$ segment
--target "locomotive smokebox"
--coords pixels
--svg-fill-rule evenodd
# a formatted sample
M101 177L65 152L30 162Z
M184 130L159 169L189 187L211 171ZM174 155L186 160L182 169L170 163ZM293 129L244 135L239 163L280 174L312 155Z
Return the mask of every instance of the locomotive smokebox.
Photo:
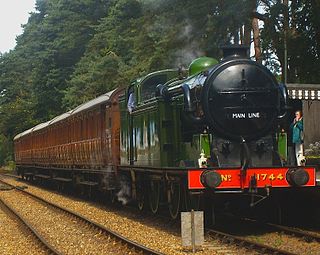
M232 57L237 58L249 58L250 56L250 48L249 46L241 45L225 45L227 46L222 46L221 48L223 52L223 59Z
M224 59L212 68L204 84L202 91L202 107L206 122L213 132L219 136L230 140L239 141L243 138L247 141L251 141L267 134L273 129L281 111L280 99L281 95L278 83L273 74L266 68L260 64L248 58L249 47L238 45L223 46Z

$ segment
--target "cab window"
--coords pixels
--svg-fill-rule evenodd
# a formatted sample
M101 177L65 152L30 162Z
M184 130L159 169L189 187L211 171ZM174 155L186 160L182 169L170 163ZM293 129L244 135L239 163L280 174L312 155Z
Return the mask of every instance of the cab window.
M166 83L167 81L167 76L166 74L163 74L159 75L153 76L144 81L142 85L141 86L141 102L143 102L155 97L155 94L157 85Z

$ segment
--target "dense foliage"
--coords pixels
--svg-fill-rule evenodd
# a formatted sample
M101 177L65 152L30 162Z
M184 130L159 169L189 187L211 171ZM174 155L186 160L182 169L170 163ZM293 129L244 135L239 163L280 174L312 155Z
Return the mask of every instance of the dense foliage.
M275 72L280 73L284 65L284 39L286 35L288 41L289 81L305 83L320 83L320 72L316 72L320 62L320 17L316 15L320 9L319 2L315 0L292 0L286 5L286 1L274 0L232 0L228 1L218 0L81 0L74 1L61 0L37 0L35 12L31 14L28 23L24 25L24 33L17 38L17 45L15 49L0 56L0 164L12 159L12 138L18 133L36 124L47 120L81 103L119 86L125 86L133 79L154 70L188 65L196 56L207 55L220 58L219 45L236 42L249 43L251 35L251 25L254 9L262 13L259 17L264 21L264 26L261 30L263 59Z

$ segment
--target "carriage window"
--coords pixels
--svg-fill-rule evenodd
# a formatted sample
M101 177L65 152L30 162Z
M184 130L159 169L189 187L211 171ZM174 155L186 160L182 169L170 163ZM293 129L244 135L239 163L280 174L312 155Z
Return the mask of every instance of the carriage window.
M146 101L156 96L155 95L157 85L166 83L167 81L167 75L165 74L161 74L163 75L159 75L151 77L145 81L144 82L142 85L141 90L141 101Z

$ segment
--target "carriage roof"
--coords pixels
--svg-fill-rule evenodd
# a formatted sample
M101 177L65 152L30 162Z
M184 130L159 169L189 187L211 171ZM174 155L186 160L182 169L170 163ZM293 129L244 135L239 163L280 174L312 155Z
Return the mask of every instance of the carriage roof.
M88 110L93 107L104 103L107 103L110 99L115 90L113 90L100 96L94 99L84 103L69 111L60 115L59 115L48 121L37 125L16 135L13 140L16 140L24 136L34 132L45 128L68 118L81 112Z

